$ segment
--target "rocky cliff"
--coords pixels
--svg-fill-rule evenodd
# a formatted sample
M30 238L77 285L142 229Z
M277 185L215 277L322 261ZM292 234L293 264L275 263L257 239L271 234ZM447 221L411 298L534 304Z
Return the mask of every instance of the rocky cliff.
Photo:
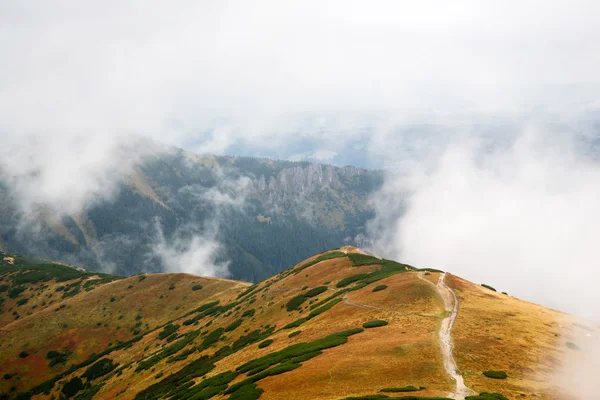
M35 218L34 226L21 218L18 204L10 194L10 186L0 184L0 198L9 199L0 205L0 243L7 251L87 265L93 268L124 275L162 271L168 268L164 255L157 255L157 249L166 246L177 254L196 251L189 243L215 243L213 262L229 263L230 277L253 281L277 273L286 265L291 265L314 253L346 244L355 244L354 238L363 236L365 223L372 215L367 199L381 184L381 173L356 168L245 157L197 155L173 148L163 148L143 142L131 146L131 157L123 163L130 165L111 199L92 201L82 212L71 215L59 215L40 204L38 209L47 211Z

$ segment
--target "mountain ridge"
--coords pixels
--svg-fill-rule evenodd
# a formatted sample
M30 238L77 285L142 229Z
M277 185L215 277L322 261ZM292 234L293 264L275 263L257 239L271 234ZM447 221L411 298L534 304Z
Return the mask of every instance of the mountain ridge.
M4 319L0 319L0 365L11 366L2 372L10 378L0 380L0 390L8 398L45 398L49 397L100 398L148 399L153 398L252 398L271 399L284 397L330 399L374 395L395 397L403 393L388 390L412 387L418 399L456 397L453 379L445 372L439 337L441 323L449 314L435 287L440 280L456 293L460 305L452 333L454 357L468 388L478 393L490 392L513 398L523 394L543 399L560 398L551 378L558 369L561 354L571 351L565 344L574 339L562 326L573 327L569 316L502 294L452 275L429 269L421 270L389 260L376 258L350 246L315 255L279 274L255 284L183 274L150 274L102 280L79 271L82 275L61 283L54 278L31 283L31 265L25 262L23 271L2 274ZM506 372L508 379L490 379L482 373L492 371ZM13 291L15 284L23 286L24 291ZM11 309L23 314L16 319Z

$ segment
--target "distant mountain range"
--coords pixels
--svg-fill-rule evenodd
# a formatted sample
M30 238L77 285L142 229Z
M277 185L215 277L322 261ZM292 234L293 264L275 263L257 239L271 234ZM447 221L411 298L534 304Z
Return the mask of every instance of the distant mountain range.
M366 245L365 224L374 215L367 198L382 185L383 172L305 162L280 161L261 158L222 156L201 156L170 147L160 147L151 142L140 139L132 151L129 167L122 177L117 193L111 200L93 203L77 215L57 215L42 204L38 205L33 226L21 222L16 198L12 198L8 184L0 182L0 249L17 253L83 265L95 270L124 275L177 269L164 254L157 253L157 243L173 247L175 254L193 250L185 247L190 238L197 237L196 247L212 241L219 243L215 263L228 263L229 276L234 279L257 281L273 275L313 254L346 244ZM203 274L202 266L188 265L186 271Z

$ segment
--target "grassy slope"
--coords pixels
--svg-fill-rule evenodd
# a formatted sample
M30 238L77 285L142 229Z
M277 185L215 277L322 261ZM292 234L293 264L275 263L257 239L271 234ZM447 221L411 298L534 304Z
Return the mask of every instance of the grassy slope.
M459 298L460 309L454 330L455 358L462 370L467 385L478 391L491 391L495 388L502 387L503 392L509 399L536 394L536 398L556 399L556 389L548 384L556 378L556 371L562 359L562 353L569 350L564 346L563 330L559 327L572 323L568 315L533 304L474 284L455 276L448 276L447 281L448 285L455 290ZM488 370L506 371L510 378L502 382L484 377L482 373Z
M285 272L253 286L238 282L176 274L149 275L143 280L133 277L102 285L63 301L66 307L57 311L49 308L11 322L1 330L0 365L11 365L4 373L19 373L17 377L0 381L0 391L6 393L14 384L20 392L38 384L114 343L135 337L136 324L142 321L141 338L129 346L111 352L106 356L120 367L89 384L99 390L95 398L134 398L136 394L180 371L205 356L213 357L214 365L203 378L234 371L244 363L300 343L313 342L340 331L361 327L365 322L378 319L388 321L388 325L348 336L347 343L323 350L321 354L301 362L301 367L259 380L256 384L264 390L260 399L301 398L339 399L343 397L374 394L386 387L425 386L418 396L446 396L453 386L443 369L437 338L437 329L444 314L442 302L432 287L418 278L416 272L397 273L347 293L347 305L343 300L295 328L281 329L320 308L320 303L339 292L336 283L349 276L381 270L375 258L359 267L341 253L332 258L316 256ZM456 359L469 385L477 389L513 395L518 392L537 394L537 398L547 398L552 389L525 376L524 371L538 371L541 352L552 352L559 344L558 337L547 335L548 325L557 324L559 314L494 292L493 299L477 285L449 276L448 281L462 299L456 327ZM330 290L308 299L297 310L288 312L286 306L289 300L311 288L324 285ZM75 351L65 366L48 367L47 350ZM233 307L202 317L202 313L189 313L195 308L218 299L220 306L237 302ZM510 378L504 381L479 377L481 368L507 370ZM57 397L65 382L86 372L87 367L75 370L54 384L51 394ZM161 325L168 323L179 325L174 340L160 339ZM527 322L506 319L506 309L519 308L530 317ZM186 337L192 339L178 351L161 359L165 349L177 343L184 343ZM244 345L237 340L257 330L264 335ZM213 355L221 348L238 345L235 353L223 357ZM554 359L541 360L544 373L550 373L555 366ZM241 373L229 385L245 380L249 375ZM268 337L274 342L261 349L258 344ZM536 349L533 342L543 338L544 348ZM386 290L372 292L374 286L386 284ZM196 292L190 288L199 282L204 287ZM490 336L502 336L501 346L495 341ZM223 393L226 383L216 398L229 398ZM31 354L25 358L18 358L22 350ZM231 330L217 333L240 320ZM359 281L344 288L361 287ZM377 308L354 306L360 302ZM438 273L426 276L435 282ZM403 393L388 393L393 398ZM211 344L211 335L218 339Z

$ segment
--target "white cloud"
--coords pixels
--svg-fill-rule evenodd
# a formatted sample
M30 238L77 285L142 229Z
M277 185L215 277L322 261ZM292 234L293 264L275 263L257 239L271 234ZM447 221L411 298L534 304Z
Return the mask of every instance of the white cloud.
M259 2L205 1L110 1L74 2L3 2L0 6L0 168L25 210L37 203L49 203L57 212L75 212L91 202L110 199L127 164L119 149L132 132L173 144L191 144L201 152L226 152L234 145L280 148L301 133L329 148L359 134L357 128L373 125L373 135L363 147L391 167L412 168L406 159L421 163L403 179L390 178L382 192L387 195L389 210L399 211L392 201L406 189L412 192L406 217L396 224L390 221L390 240L382 245L390 252L402 250L407 261L450 269L472 279L497 284L525 297L578 311L586 301L597 301L588 291L573 292L576 286L559 282L569 295L558 300L549 288L558 283L565 268L574 268L569 278L578 283L588 277L595 254L590 238L597 236L592 198L597 197L597 167L577 153L548 149L527 135L508 151L481 158L464 139L482 121L508 120L517 126L532 113L559 123L576 115L595 116L600 85L600 24L596 23L600 5L597 1L520 1L486 2L471 0L448 2L349 1ZM196 265L195 256L209 260L215 249L200 235L198 240L168 245L193 255L182 263ZM402 128L416 121L440 125L433 136ZM237 203L234 196L216 192L214 200ZM332 153L317 152L316 157L330 157ZM507 132L495 132L501 141ZM570 124L571 133L581 129Z
M596 51L600 30L596 20L599 4L593 1L566 2L510 1L497 4L463 0L451 4L429 1L416 3L339 1L284 3L273 1L246 3L224 1L194 2L88 2L75 5L64 1L4 3L0 11L4 41L0 41L0 60L4 68L0 81L0 129L4 134L31 133L112 135L133 131L176 144L207 132L212 146L201 146L204 151L223 150L240 138L282 143L282 137L296 132L298 116L314 113L386 113L424 115L474 111L522 111L524 106L550 101L543 85L568 85L578 83L599 83L600 57Z
M215 170L218 180L217 185L209 189L193 185L184 187L180 189L203 203L207 201L215 208L215 213L212 218L204 220L200 226L185 224L178 226L175 232L166 238L159 223L155 223L155 239L152 245L152 256L158 256L169 272L186 272L206 276L229 277L228 262L223 261L223 256L227 257L218 238L220 225L226 217L222 213L234 210L241 213L251 181L248 177L240 177L236 179L228 179L222 170Z
M592 399L597 396L597 385L595 378L600 370L600 340L597 332L576 327L571 330L567 340L573 340L579 350L566 349L566 353L564 357L563 366L555 378L564 393L567 393L576 398L581 400Z
M153 254L159 257L166 268L167 272L180 272L189 273L202 276L208 276L227 277L229 274L227 268L227 263L217 263L216 260L222 248L220 244L216 239L217 232L212 230L207 231L202 234L186 234L176 233L171 239L166 239L160 227L160 225L156 224L156 240L152 248Z
M77 214L83 207L110 198L119 182L124 179L123 174L135 159L136 155L119 146L117 142L102 136L58 135L15 136L3 143L3 147L0 151L0 174L18 199L18 204L25 213L29 214L39 203L48 206L53 212Z
M371 226L371 231L377 236L376 249L390 256L418 266L444 269L478 283L486 283L516 296L562 310L589 317L600 317L595 305L600 303L600 295L595 288L594 278L600 251L595 239L600 235L600 213L596 199L600 198L600 164L580 153L570 138L559 139L556 134L548 134L545 127L529 127L512 145L486 151L474 141L461 140L447 146L440 157L427 162L420 162L398 174L389 174L382 191L373 198L378 217ZM404 195L406 204L397 204ZM401 207L405 207L404 214L399 217Z
M326 149L321 148L314 151L294 154L288 157L287 156L288 160L293 161L314 161L327 163L331 162L338 153L334 151Z
M323 162L330 162L338 153L334 151L326 149L318 149L312 153L310 157L312 159Z

